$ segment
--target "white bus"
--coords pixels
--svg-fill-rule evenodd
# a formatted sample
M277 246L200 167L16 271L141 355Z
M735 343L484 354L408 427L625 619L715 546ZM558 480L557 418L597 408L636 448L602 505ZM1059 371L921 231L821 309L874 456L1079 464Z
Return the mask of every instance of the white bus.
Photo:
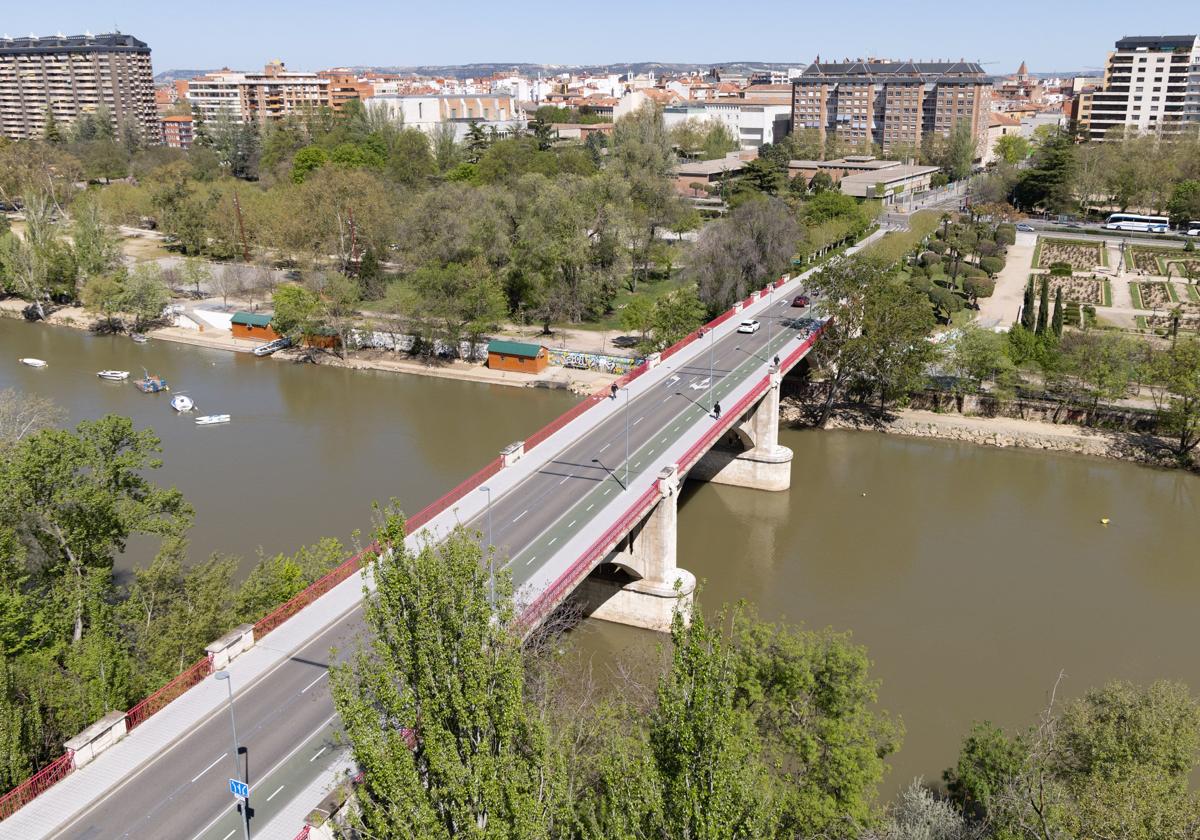
M1192 237L1200 237L1200 221L1189 221L1187 224L1187 229L1184 231L1185 235Z
M1109 230L1146 232L1153 233L1166 233L1169 229L1169 219L1165 217L1123 213L1115 213L1108 217L1104 227Z

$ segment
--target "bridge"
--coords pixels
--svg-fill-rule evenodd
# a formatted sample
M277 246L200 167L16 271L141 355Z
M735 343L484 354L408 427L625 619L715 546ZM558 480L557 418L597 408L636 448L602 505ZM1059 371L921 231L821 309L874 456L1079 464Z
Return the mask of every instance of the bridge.
M477 531L511 574L523 622L533 628L574 593L593 617L659 630L668 629L674 610L691 600L696 578L676 563L676 524L679 484L688 478L779 492L790 486L792 452L778 443L779 383L818 342L825 323L811 311L790 306L803 287L804 275L772 283L616 382L615 389L590 396L546 428L506 449L485 468L409 519L409 548L440 538L461 523ZM370 581L355 556L279 610L211 645L209 654L164 691L127 713L112 713L69 746L66 756L0 802L0 838L229 838L242 832L225 780L239 766L247 772L258 826L328 767L336 721L326 679L331 647L347 650L362 627L361 591ZM236 710L241 755L230 754L227 707ZM738 331L742 319L756 319L762 326L753 334ZM224 683L205 678L219 668L232 677Z

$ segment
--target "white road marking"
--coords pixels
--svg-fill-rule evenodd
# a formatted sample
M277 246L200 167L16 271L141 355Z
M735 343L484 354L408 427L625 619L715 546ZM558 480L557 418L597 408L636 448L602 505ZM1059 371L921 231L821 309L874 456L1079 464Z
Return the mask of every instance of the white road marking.
M547 545L548 545L548 547L553 545L557 540L557 537L555 537L551 539Z
M666 436L665 436L660 439L660 443L666 443L668 439Z
M311 688L318 682L322 679L327 676L328 672L326 671L316 678L305 687L300 693L302 694L307 692Z
M612 488L611 487L606 489L603 495L606 496L610 494L612 490Z
M577 520L572 520L568 525L567 527L570 528L574 526Z
M518 521L525 515L528 513L528 509L519 514L514 520L512 520L514 523Z
M563 484L573 476L569 475L565 477L559 482L559 485Z
M680 381L681 377L678 375L674 375L665 383L668 387Z
M585 512L591 511L594 507L594 503L592 504L591 504L586 508Z
M312 756L309 760L310 764L313 761L326 751L327 746L322 746L320 750Z
M228 755L228 752L224 753L201 771L195 777L191 779L191 783L194 783L215 766Z
M636 425L644 419L644 416L640 416L637 420L633 421L632 425Z
M633 466L635 469L639 467L641 463L642 462L636 462Z
M230 836L231 838L237 829L233 829L227 834L225 836L222 840L229 840Z
M611 446L611 442L606 444L598 451L602 453Z
M680 427L679 425L678 425L674 427L672 431L677 432L679 431Z
M277 794L283 790L285 786L281 785L279 788L274 791L271 795L267 797L266 801L271 801Z

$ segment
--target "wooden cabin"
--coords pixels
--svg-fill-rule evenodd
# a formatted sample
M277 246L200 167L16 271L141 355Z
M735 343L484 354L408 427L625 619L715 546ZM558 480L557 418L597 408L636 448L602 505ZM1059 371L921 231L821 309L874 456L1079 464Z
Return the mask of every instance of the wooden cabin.
M542 345L502 340L494 340L488 343L487 351L488 355L487 366L491 369L525 373L539 373L545 369L548 364L548 352Z

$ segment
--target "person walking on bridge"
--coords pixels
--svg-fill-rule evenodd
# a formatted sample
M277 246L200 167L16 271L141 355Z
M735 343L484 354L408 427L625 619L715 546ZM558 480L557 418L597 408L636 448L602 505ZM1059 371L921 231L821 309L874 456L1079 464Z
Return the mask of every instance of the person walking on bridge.
M713 409L714 419L719 420L721 412L721 408L719 402L715 402Z

